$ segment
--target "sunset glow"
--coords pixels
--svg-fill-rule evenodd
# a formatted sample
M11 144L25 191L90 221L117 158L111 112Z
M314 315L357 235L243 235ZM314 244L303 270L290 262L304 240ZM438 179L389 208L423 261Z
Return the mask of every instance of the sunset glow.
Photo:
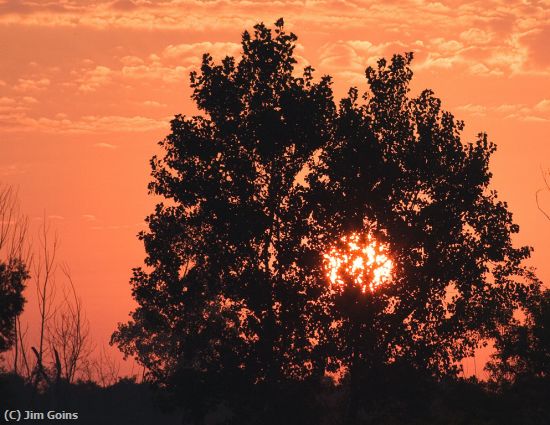
M178 112L191 116L199 113L192 99L188 73L200 70L202 54L208 52L217 64L227 55L239 57L241 35L259 22L270 25L283 16L286 29L298 34L295 71L300 76L306 64L315 67L314 79L331 74L336 102L354 85L363 93L368 87L364 70L380 58L410 51L415 52L411 96L416 97L427 87L443 100L442 107L466 123L462 141L468 143L482 130L499 146L489 165L494 176L491 185L508 204L522 230L515 238L516 244L534 247L531 262L542 282L550 282L550 222L538 209L534 193L545 185L541 171L550 169L550 65L548 1L493 0L460 2L407 0L384 2L369 0L309 2L213 1L78 0L46 1L0 1L0 36L3 54L0 75L0 183L16 189L34 240L45 218L60 238L58 258L70 266L74 280L91 324L91 338L121 362L121 374L132 374L132 364L123 362L121 353L107 344L117 323L128 320L128 312L135 307L129 283L132 268L143 264L145 253L137 232L148 229L144 220L154 209L157 199L148 195L147 185L151 181L149 159L160 152L157 143L170 132L170 121ZM29 327L28 341L37 341L38 308L33 281L29 281L21 324ZM355 258L360 252L342 250L346 242L339 240L325 257L327 275L333 270L334 282L344 279L344 252ZM537 196L542 210L550 211L550 190L542 190ZM362 256L354 270L363 280L369 274L359 269Z
M391 281L393 269L393 263L388 254L388 245L377 241L370 233L365 237L361 237L357 232L350 235L341 237L339 246L332 247L328 253L324 254L324 265L327 273L326 274L332 286L338 287L341 289L347 284L353 284L359 286L364 294L369 289L372 293L379 286Z

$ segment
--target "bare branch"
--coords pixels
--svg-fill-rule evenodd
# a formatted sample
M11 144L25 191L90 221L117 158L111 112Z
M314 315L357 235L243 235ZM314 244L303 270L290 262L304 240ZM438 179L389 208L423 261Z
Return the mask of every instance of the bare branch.
M93 349L91 345L89 323L85 316L82 306L82 302L78 296L69 268L66 264L62 264L60 268L68 283L69 289L63 288L63 299L60 306L53 315L52 326L48 327L49 342L52 352L57 353L56 364L56 368L59 360L59 366L62 370L61 375L68 383L73 382L81 370L83 365L87 363Z
M545 172L543 168L541 166L541 172L545 186L545 187L537 190L535 195L537 207L542 214L549 220L550 220L550 214L545 211L540 204L539 195L542 192L549 192L550 194L550 179L549 181L550 174L550 170L549 170ZM547 176L548 173L548 177Z
M57 234L54 234L53 241L50 242L50 227L44 213L44 218L40 233L39 241L40 245L40 252L34 269L38 304L40 316L40 328L39 353L41 361L44 357L44 343L48 321L56 314L52 310L54 304L55 292L55 281L56 257L58 245L58 239Z
M537 207L542 214L549 220L550 220L550 216L541 206L539 200L539 196L540 192L547 190L545 189L538 189L536 192L536 201Z
M42 377L48 385L49 386L51 386L51 381L49 377L44 368L41 356L37 349L33 346L34 347L30 347L35 355L37 363L37 373L36 371L37 376L42 376ZM37 381L38 383L38 378Z
M116 383L120 375L120 362L116 361L113 357L108 354L104 346L102 346L97 359L94 362L96 378L98 384L104 388L112 385Z
M25 341L28 329L28 323L23 332L22 330L19 316L16 320L17 322L17 333L21 355L21 361L25 371L25 374L23 375L26 379L30 379L31 375L31 369L28 362L26 346Z

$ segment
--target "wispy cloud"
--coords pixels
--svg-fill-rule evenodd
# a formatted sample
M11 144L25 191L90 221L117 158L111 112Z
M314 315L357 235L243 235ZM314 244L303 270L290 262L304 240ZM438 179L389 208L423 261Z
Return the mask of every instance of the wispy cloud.
M167 104L166 104L152 100L147 100L143 102L143 104L144 106L157 108L163 108L167 106Z
M0 165L0 177L5 177L24 174L28 172L29 168L29 164L13 163L10 164Z
M96 91L100 87L106 85L111 82L112 78L113 71L109 68L105 66L97 66L93 68L86 70L80 75L78 77L76 81L78 85L78 90L84 92L92 92ZM73 71L73 74L77 74L77 71Z
M142 116L83 116L76 119L61 118L57 116L53 117L41 117L35 118L22 113L8 113L6 114L0 114L0 128L4 131L16 132L27 131L38 131L48 133L98 133L135 132L168 129L171 117L166 117L159 119Z
M91 214L85 214L81 216L81 218L82 220L88 222L93 222L97 221L97 219L95 215Z
M116 149L119 147L116 145L104 142L98 142L100 143L96 143L92 146L99 148L108 149Z
M22 92L32 92L36 91L45 90L49 86L51 82L49 78L43 78L31 79L19 78L14 88L13 86L14 90Z
M545 123L550 121L550 100L544 99L532 105L522 104L505 104L489 106L474 104L466 104L455 107L454 110L465 113L471 116L485 117L490 114L493 116L498 116L504 119L513 119L526 122Z

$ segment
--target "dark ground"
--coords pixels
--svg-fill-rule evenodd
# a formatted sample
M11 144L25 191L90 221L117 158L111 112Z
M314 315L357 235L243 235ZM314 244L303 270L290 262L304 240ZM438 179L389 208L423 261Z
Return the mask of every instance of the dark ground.
M355 424L405 425L550 425L550 383L548 379L534 378L519 380L514 384L501 387L498 391L476 381L454 380L437 382L417 376L407 376L401 373L383 375L369 391L366 386ZM35 392L18 377L4 373L0 378L0 405L3 422L5 409L31 410L37 412L45 412L52 410L59 412L78 412L79 420L67 421L50 421L55 423L100 424L172 424L193 423L189 414L183 420L185 409L175 408L177 404L185 406L185 401L152 389L149 384L123 379L111 387L103 388L93 383L81 383L58 386L57 391ZM234 414L221 401L217 405L211 404L203 424L277 424L334 425L345 424L346 386L335 386L327 381L316 387L296 383L277 389L269 396L258 396L261 392L253 390L248 398L239 402Z

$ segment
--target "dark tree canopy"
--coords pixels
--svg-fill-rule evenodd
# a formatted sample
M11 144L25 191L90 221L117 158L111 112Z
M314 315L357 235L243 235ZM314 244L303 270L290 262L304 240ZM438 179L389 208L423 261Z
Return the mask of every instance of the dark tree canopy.
M28 276L25 264L19 259L15 258L11 258L6 261L0 261L0 352L8 350L15 341L15 324L14 320L22 313L25 300L22 293L25 286L24 283Z
M276 378L282 374L305 376L303 367L310 344L303 329L308 323L303 316L306 302L314 298L306 286L286 276L291 272L281 257L288 249L290 235L286 217L303 214L294 208L289 196L307 162L332 136L335 109L328 76L317 83L312 81L312 68L306 68L302 77L295 77L293 52L296 36L285 33L281 19L273 30L257 24L252 35L245 31L242 40L243 55L238 63L228 56L217 66L208 54L204 55L200 73L191 74L192 97L205 116L177 116L172 122L172 132L160 145L167 151L164 158L151 160L153 180L149 187L150 191L169 200L168 204L159 204L148 220L150 231L141 233L148 255L145 263L151 270L136 269L132 281L134 296L139 304L130 323L120 327L113 340L128 354L136 355L156 379L165 379L179 369L215 372L242 370L255 379Z
M550 289L546 289L540 295L532 297L527 309L523 322L513 321L502 327L494 345L497 350L489 367L494 379L501 382L508 382L520 379L541 378L550 378Z
M164 158L153 157L150 192L165 198L148 218L149 231L139 234L147 252L146 267L135 269L131 284L138 305L128 323L120 325L112 340L127 355L136 356L156 381L164 384L208 376L225 377L253 384L323 376L326 372L361 364L371 367L402 361L437 375L455 373L454 363L470 353L482 339L494 336L539 286L537 279L522 263L531 253L528 247L514 248L510 237L519 230L506 206L490 188L489 158L496 148L483 133L473 144L460 141L463 123L441 108L441 101L428 89L416 97L409 96L412 54L398 55L365 71L369 90L362 98L354 87L337 108L332 96L330 76L315 82L310 67L297 77L293 52L297 36L286 32L280 19L272 31L261 23L242 35L242 58L227 57L217 65L209 54L204 55L200 72L191 73L192 98L204 115L190 117L178 114L171 123L171 132L162 143ZM371 234L388 245L395 267L392 282L367 295L350 286L338 292L328 285L322 255L343 236L350 233Z
M506 204L498 199L496 191L490 189L489 158L496 148L482 132L474 143L463 144L460 137L464 124L442 109L440 100L428 89L416 97L409 97L412 54L394 56L390 63L382 59L376 68L367 68L366 75L370 89L360 102L357 90L351 89L348 97L341 101L333 139L329 141L308 178L309 187L301 190L302 204L311 214L313 226L304 226L308 239L318 241L311 246L313 255L323 250L327 239L336 240L340 234L374 232L379 239L390 246L395 265L393 282L367 300L358 300L368 304L359 338L368 344L362 348L362 356L391 361L403 358L421 368L444 374L452 370L454 363L471 354L481 339L497 336L499 326L510 322L514 311L525 303L529 295L537 292L538 282L532 272L521 264L530 254L530 247L513 248L511 236L519 231ZM327 345L349 338L349 313L344 312L341 323L327 334ZM335 312L335 300L328 298L326 307ZM342 352L337 346L334 353Z
M28 278L27 264L23 261L26 238L27 222L25 217L19 213L19 204L16 191L10 187L0 184L0 353L11 348L16 341L16 319L22 313L25 301L22 293L25 287L25 282Z

